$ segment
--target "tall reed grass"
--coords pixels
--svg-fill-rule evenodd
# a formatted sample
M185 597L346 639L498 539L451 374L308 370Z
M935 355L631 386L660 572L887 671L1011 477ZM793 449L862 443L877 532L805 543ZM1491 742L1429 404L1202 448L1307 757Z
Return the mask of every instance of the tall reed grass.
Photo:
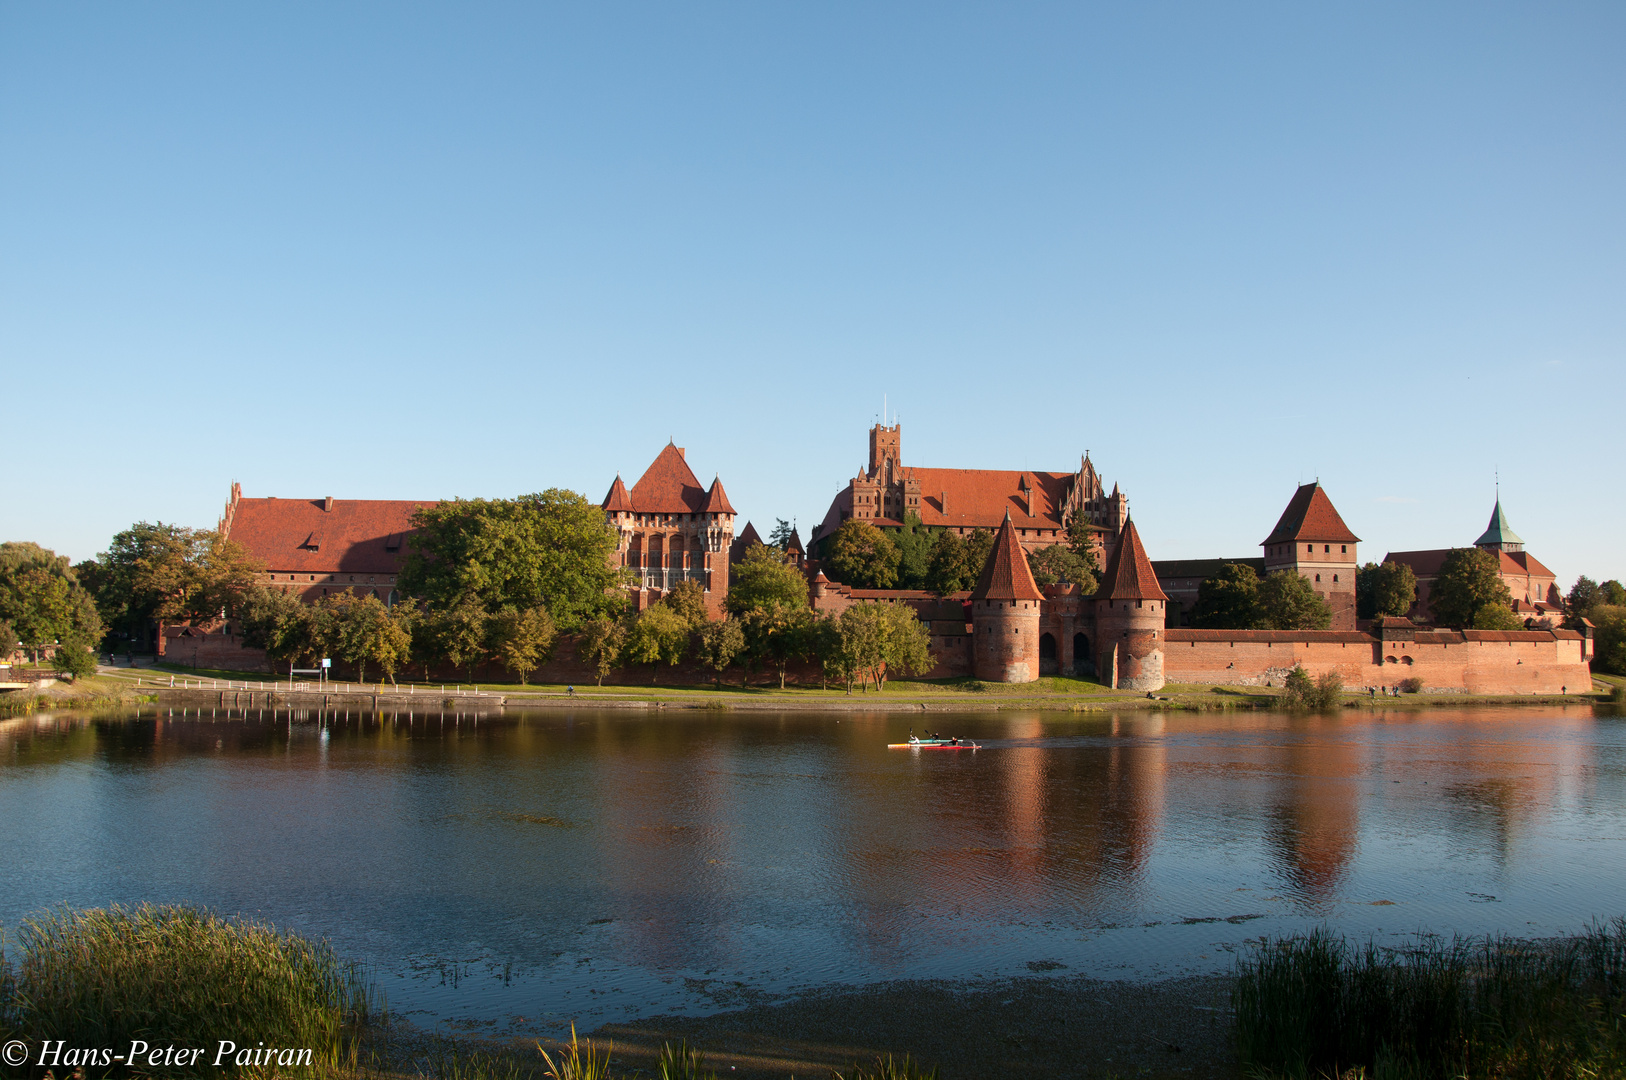
M16 938L21 951L15 967L0 955L0 1028L36 1047L44 1040L65 1040L68 1047L109 1047L123 1054L134 1039L153 1046L206 1047L210 1052L188 1067L161 1069L165 1075L205 1076L267 1071L263 1067L212 1067L220 1039L244 1048L311 1049L310 1065L278 1066L280 1075L322 1075L354 1068L360 1030L377 1017L379 1007L361 968L340 959L327 942L314 942L258 922L227 919L191 906L146 906L56 911L24 921Z
M1421 938L1415 947L1397 950L1354 944L1325 930L1263 943L1239 964L1233 998L1238 1056L1254 1073L1295 1078L1345 1075L1354 1068L1377 1080L1607 1080L1626 1076L1626 918L1556 941Z

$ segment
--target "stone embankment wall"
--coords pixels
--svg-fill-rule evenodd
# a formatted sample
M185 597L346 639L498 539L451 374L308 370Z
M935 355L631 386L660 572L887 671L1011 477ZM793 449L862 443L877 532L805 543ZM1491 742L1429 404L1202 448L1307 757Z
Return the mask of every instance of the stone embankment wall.
M1294 666L1302 666L1312 677L1335 671L1348 689L1397 686L1408 678L1420 678L1426 689L1485 694L1554 694L1590 690L1591 681L1580 635L1567 632L1419 631L1415 641L1380 641L1367 633L1348 631L1242 631L1171 628L1165 633L1165 671L1169 682L1280 686Z

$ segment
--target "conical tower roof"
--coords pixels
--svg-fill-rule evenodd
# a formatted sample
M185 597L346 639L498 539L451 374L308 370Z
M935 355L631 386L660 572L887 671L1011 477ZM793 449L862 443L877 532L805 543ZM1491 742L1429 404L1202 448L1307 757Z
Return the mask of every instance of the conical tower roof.
M664 514L702 511L706 492L686 463L683 450L670 442L660 453L631 490L632 502L637 512Z
M620 475L618 474L602 505L603 509L607 512L633 512L633 505L631 497Z
M1035 583L1024 552L1019 543L1008 511L995 540L992 551L971 594L971 600L1042 600L1044 595Z
M1109 599L1168 600L1161 588L1131 518L1125 524L1096 594L1096 599Z
M1308 540L1358 544L1359 540L1346 525L1318 482L1299 486L1272 532L1260 546L1299 540Z
M714 481L707 493L702 512L709 513L735 514L736 512L729 502L719 479L714 477Z
M1510 527L1497 498L1491 519L1486 531L1475 542L1475 547L1496 547L1513 544L1522 545L1522 540Z

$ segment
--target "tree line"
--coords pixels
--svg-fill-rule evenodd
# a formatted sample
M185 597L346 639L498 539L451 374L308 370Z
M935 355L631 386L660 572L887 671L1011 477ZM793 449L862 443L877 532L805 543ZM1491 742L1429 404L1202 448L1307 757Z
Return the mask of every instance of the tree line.
M792 663L816 662L828 680L881 687L889 674L917 674L929 668L929 632L906 605L862 605L838 617L820 617L808 608L806 579L779 548L757 544L735 568L726 619L710 619L701 585L687 581L641 613L628 609L629 573L613 565L618 539L599 507L574 492L551 490L514 499L455 499L418 510L397 581L398 603L340 588L308 605L294 587L260 583L265 567L216 531L143 521L116 535L105 553L77 566L32 544L0 545L0 651L51 646L94 670L94 646L145 646L156 623L225 624L280 666L311 666L323 656L353 667L361 680L453 667L472 677L481 665L498 664L523 682L551 659L564 635L578 635L578 650L601 679L614 669L647 665L654 679L661 669L693 658L707 667L719 683L733 668L746 680L764 669L777 673L781 687Z
M910 511L899 529L883 529L865 520L848 519L827 542L826 555L834 580L856 588L925 590L942 598L974 587L993 548L995 537L989 530L980 528L965 536L950 528L926 526ZM1027 555L1036 583L1041 587L1062 582L1077 584L1086 596L1096 592L1100 570L1094 551L1094 534L1099 531L1080 515L1074 515L1062 541Z

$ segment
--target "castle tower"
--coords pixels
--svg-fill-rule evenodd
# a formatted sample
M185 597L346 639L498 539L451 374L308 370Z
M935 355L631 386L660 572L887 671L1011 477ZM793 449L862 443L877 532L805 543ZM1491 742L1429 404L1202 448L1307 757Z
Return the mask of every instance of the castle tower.
M718 478L709 487L703 486L686 463L684 450L669 443L630 490L618 474L601 507L618 535L617 563L630 572L634 582L631 588L635 609L642 610L688 580L701 584L708 613L714 618L722 617L729 581L729 552L734 540L735 513Z
M1266 573L1290 569L1304 577L1332 611L1332 630L1354 630L1356 626L1355 592L1358 539L1344 523L1328 497L1318 482L1299 486L1270 535L1262 543Z
M973 669L979 680L1015 683L1035 681L1039 676L1040 611L1043 594L1036 585L1008 511L971 597L974 640Z
M1096 668L1102 681L1117 689L1154 691L1165 686L1163 637L1168 597L1162 592L1132 520L1127 520L1119 537L1095 598L1096 644Z

